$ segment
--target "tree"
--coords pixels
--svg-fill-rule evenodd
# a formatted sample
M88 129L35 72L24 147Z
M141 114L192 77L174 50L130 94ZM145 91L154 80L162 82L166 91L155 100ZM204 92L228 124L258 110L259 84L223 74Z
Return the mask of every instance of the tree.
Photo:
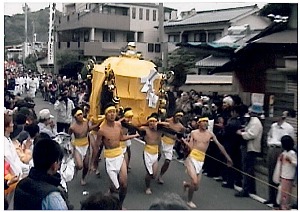
M68 50L58 50L56 53L56 63L58 66L58 67L62 68L66 65L72 62L76 62L79 61L79 53L74 51Z
M31 54L30 55L26 57L24 63L25 61L25 66L27 70L30 70L34 72L37 71L37 67L36 65L37 59L35 55Z
M184 85L187 77L187 71L183 63L179 63L169 69L174 72L174 79L172 83L170 84L172 85L176 88L178 88L183 85Z
M283 3L268 3L270 4L266 4L260 11L260 15L263 16L268 16L269 14L285 16L290 16L292 5L293 4Z

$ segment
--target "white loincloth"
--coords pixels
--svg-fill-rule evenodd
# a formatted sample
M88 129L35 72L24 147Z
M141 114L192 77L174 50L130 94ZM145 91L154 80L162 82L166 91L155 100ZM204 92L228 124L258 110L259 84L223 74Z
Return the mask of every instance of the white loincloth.
M85 145L87 146L75 146L75 148L79 153L81 155L82 159L83 160L87 153L87 152L89 145Z
M197 175L200 174L203 166L204 162L199 161L193 158L189 157L189 158L195 169Z
M132 139L130 139L126 141L126 146L129 147L130 147L132 143L131 140Z
M153 173L153 164L158 161L158 154L151 154L145 151L144 152L144 163L149 174L152 175Z
M164 154L165 159L167 159L171 161L173 156L173 149L174 145L168 144L164 143L166 142L161 142L162 150L163 156Z
M105 158L106 171L114 185L117 190L119 187L118 175L120 171L124 158L124 154L122 154L118 156L113 158Z

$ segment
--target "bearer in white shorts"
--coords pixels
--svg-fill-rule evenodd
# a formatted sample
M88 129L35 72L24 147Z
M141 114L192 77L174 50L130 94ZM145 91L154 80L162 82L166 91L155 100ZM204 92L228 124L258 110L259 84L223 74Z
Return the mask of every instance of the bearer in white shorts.
M158 169L158 157L159 147L161 140L161 132L157 131L157 114L155 113L153 114L147 118L148 125L146 126L142 126L141 129L146 131L144 138L145 144L143 156L144 162L146 169L147 172L145 177L146 189L146 194L152 194L152 192L150 188L150 181L156 177Z
M69 129L69 134L74 136L74 141L73 139L72 144L74 147L74 157L76 170L82 170L81 186L86 184L85 178L88 172L89 162L89 157L87 153L89 149L89 143L88 134L89 130L88 121L83 118L83 111L78 107L77 107L72 110L72 115L76 121L72 123L72 124Z

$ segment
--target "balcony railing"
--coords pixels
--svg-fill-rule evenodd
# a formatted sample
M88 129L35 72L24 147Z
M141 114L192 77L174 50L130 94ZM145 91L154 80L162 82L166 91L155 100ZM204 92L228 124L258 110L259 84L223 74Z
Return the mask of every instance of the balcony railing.
M78 13L70 14L66 16L60 17L58 19L56 30L59 31L69 30L83 28L100 28L104 29L121 30L129 30L130 28L130 17L128 16L112 14L108 14L93 12L80 12Z

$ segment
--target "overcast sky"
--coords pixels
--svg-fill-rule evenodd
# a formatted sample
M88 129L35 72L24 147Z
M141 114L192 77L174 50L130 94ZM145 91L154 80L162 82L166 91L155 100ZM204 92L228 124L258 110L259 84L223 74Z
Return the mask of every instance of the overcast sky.
M172 2L168 1L161 1L159 2L163 2L164 6L173 8L178 10L178 16L181 11L185 11L190 10L194 8L198 11L201 11L215 9L230 8L250 5L257 4L259 8L262 8L266 3L262 1L235 1L234 0L230 1L220 1L210 2L210 3L192 0L187 0L186 2L181 0L173 0ZM22 7L25 5L25 1L13 2L15 1L6 1L4 3L4 15L15 15L13 14L23 13ZM44 8L49 6L49 2L34 1L26 1L31 11L37 11ZM75 1L55 1L57 4L57 9L62 11L62 2L77 2ZM130 1L122 1L127 3L132 2L147 2L145 1L136 1L132 0ZM159 1L147 1L150 2L154 2L158 3ZM114 2L123 2L119 0ZM109 2L108 0L104 2ZM90 1L93 2L95 1ZM112 2L114 1L109 1Z

